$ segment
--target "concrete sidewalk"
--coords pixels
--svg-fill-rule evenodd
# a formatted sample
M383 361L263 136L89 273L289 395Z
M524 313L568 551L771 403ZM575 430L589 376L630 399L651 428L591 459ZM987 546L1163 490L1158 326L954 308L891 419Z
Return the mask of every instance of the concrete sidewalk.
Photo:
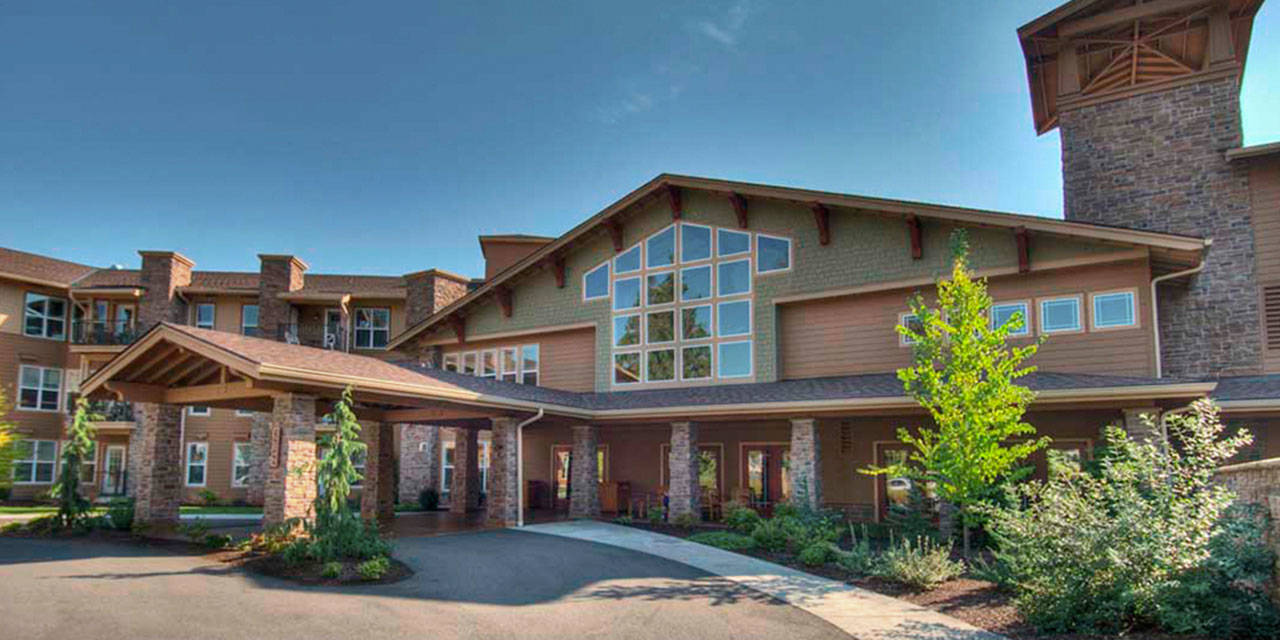
M894 640L944 639L955 640L1002 640L1003 636L982 630L954 618L911 603L751 557L635 528L586 520L526 526L521 531L565 537L615 546L652 555L685 564L765 594L819 617L855 638Z

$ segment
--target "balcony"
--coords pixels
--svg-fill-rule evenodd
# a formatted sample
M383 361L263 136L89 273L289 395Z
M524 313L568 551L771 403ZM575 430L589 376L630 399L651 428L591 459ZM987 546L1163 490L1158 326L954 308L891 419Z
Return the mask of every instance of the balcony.
M132 403L100 400L90 400L87 407L89 413L95 417L94 423L133 423L135 420ZM73 394L68 409L68 413L74 413L77 394Z
M121 346L131 344L142 333L132 320L76 320L71 323L71 343L78 345L113 346Z
M316 323L290 323L277 325L276 339L282 342L332 350L349 351L347 327L343 324L315 322Z

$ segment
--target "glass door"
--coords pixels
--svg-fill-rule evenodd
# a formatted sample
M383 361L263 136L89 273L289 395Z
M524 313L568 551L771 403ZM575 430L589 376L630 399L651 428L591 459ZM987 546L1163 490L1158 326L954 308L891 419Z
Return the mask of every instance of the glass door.
M774 505L787 499L790 492L789 469L789 445L761 444L759 445L748 445L743 448L743 458L742 462L746 477L745 485L749 493L752 506L765 515L770 515Z
M102 482L102 495L123 495L125 487L125 463L126 447L121 445L111 445L106 448L105 461Z
M326 309L325 313L324 336L324 348L328 349L345 350L344 346L342 324L342 314L340 309Z

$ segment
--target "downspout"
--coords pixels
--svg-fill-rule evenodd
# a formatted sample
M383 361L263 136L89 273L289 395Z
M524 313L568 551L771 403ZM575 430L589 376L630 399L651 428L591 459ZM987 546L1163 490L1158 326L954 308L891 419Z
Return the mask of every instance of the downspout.
M516 451L517 455L517 513L517 527L523 527L525 506L523 472L523 428L543 418L545 414L545 409L540 407L535 415L519 423L516 427L517 435Z
M1161 282L1175 278L1197 274L1205 268L1205 260L1203 256L1197 266L1190 269L1158 276L1151 280L1151 319L1153 331L1155 356L1155 372L1157 380L1163 377L1161 345L1158 306L1158 293L1157 285Z

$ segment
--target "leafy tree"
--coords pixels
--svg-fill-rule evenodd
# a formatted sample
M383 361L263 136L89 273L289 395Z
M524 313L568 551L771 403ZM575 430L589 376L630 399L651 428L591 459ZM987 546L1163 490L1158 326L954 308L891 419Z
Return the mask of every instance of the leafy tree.
M4 497L12 483L13 476L12 465L14 454L14 447L17 441L16 424L9 417L12 408L3 389L0 389L0 497Z
M58 502L59 508L56 518L58 526L63 529L82 526L90 509L90 502L80 494L81 471L83 460L93 452L95 431L93 421L101 418L90 412L88 401L83 397L76 401L76 408L71 425L67 433L67 440L63 448L60 474L49 494Z
M1014 474L1026 474L1019 464L1033 452L1047 445L1048 438L1028 440L1037 431L1022 418L1035 393L1016 381L1036 369L1023 363L1038 351L1039 341L1015 348L1008 344L1009 335L1023 328L1025 320L1019 313L1000 326L993 326L989 316L992 303L984 280L975 278L968 264L969 245L964 230L952 234L953 266L950 279L937 284L938 308L931 308L918 293L908 301L915 320L898 326L897 331L913 344L913 366L897 371L907 393L926 409L935 426L898 430L898 439L912 448L905 464L865 469L864 473L907 475L933 489L937 498L958 508L964 530L964 554L969 555L969 528L979 515L973 508L991 496L994 487Z

